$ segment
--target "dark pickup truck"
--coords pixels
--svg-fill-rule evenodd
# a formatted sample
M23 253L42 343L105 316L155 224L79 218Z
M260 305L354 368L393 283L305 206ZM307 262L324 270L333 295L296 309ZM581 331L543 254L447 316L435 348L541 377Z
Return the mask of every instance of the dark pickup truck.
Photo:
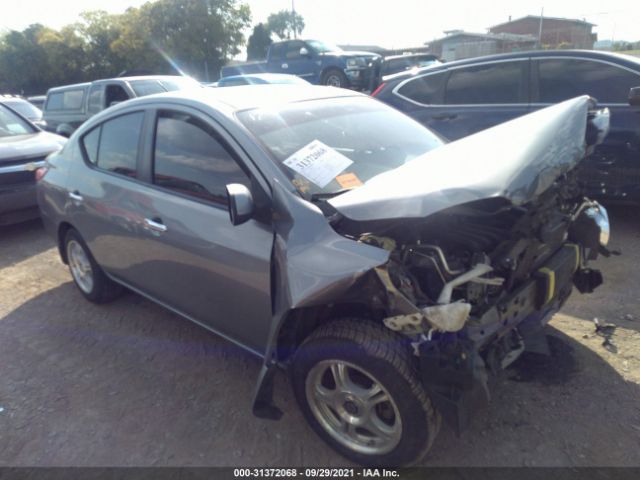
M343 51L339 47L315 40L288 40L272 44L269 48L266 61L223 67L221 71L221 78L233 75L237 75L261 73L287 73L301 77L313 84L317 84L364 90L371 90L375 85L379 72L381 57L375 53L365 52Z

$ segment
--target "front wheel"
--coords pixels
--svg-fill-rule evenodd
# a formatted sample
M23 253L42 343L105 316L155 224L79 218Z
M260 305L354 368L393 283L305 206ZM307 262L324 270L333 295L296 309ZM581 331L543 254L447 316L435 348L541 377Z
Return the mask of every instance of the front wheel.
M327 71L322 75L321 83L324 85L336 87L341 88L348 88L349 82L345 74L341 71L337 69L331 69Z
M358 319L343 319L327 323L312 333L296 352L292 369L292 382L297 400L307 420L320 437L341 454L359 464L371 466L395 466L410 465L420 460L429 449L439 429L440 420L418 378L412 355L403 338L381 325Z

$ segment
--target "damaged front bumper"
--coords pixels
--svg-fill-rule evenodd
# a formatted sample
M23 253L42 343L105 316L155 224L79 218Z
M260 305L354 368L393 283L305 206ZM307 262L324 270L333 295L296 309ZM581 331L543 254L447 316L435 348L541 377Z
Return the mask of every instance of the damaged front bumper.
M527 338L538 332L561 307L569 296L574 282L584 281L585 274L596 281L589 286L592 291L601 281L601 276L594 275L595 270L582 268L582 249L578 244L567 243L560 249L521 286L478 318L471 317L464 328L459 331L431 335L417 346L422 381L443 418L459 433L467 428L473 412L489 400L489 390L487 384L489 371L497 372L507 367L524 351Z

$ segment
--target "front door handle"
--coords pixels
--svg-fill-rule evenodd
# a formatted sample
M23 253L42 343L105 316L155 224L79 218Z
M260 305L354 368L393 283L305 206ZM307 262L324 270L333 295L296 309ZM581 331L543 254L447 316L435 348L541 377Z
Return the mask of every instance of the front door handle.
M82 194L81 196L77 190L76 191L68 193L69 198L77 202L82 202L83 200Z
M281 68L286 69L288 69L288 65L287 63L283 63L281 66Z
M152 231L152 232L163 233L167 231L167 226L162 223L160 219L156 218L154 219L144 218L144 225L145 229Z

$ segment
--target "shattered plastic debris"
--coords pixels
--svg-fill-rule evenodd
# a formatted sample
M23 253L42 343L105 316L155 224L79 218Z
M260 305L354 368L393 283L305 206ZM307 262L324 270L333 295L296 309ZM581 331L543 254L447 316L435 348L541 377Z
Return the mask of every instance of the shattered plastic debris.
M603 347L612 353L618 353L618 350L616 346L611 340L614 333L617 327L613 324L600 322L598 318L594 318L595 330L596 335L598 335L604 338L602 345Z

